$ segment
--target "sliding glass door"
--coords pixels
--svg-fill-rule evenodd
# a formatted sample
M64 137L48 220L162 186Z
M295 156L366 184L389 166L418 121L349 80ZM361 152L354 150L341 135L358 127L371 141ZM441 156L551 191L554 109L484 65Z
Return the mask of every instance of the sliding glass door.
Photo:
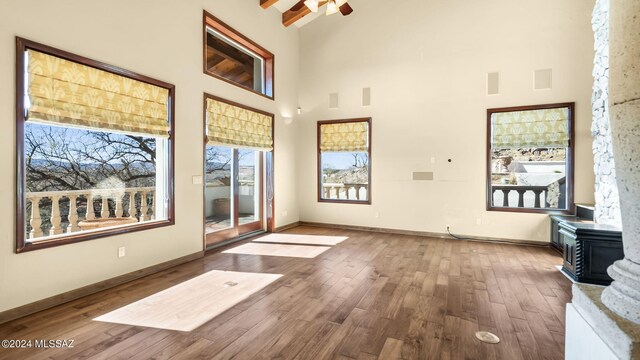
M272 231L274 226L273 215L273 114L239 104L204 93L204 131L205 173L204 190L205 246L209 247L260 230Z
M263 180L264 168L263 161L264 153L256 150L243 148L235 148L207 145L205 149L205 176L204 187L205 236L206 246L209 247L217 244L264 228L263 215Z

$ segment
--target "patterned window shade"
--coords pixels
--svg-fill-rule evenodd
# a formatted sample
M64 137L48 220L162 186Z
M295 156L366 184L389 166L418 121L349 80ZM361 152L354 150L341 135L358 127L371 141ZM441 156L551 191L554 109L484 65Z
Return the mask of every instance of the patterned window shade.
M208 144L213 146L220 145L224 146L248 148L263 151L269 151L273 150L272 126L272 117L267 115L229 104L209 98L207 98L207 132Z
M530 148L528 147L563 148L569 146L569 108L556 108L554 109L547 109L524 111L493 113L491 117L492 127L492 148L496 149L505 148Z
M368 151L368 122L362 121L358 122L330 123L320 125L320 151L325 152L355 152Z
M93 129L100 129L158 137L169 137L170 127L168 119L169 90L164 88L105 71L33 50L28 49L28 83L27 90L29 102L27 112L27 121Z

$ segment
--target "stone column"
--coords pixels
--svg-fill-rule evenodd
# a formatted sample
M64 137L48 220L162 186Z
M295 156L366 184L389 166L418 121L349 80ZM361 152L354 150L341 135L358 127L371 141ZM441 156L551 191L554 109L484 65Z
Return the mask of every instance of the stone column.
M606 224L621 227L619 199L611 139L609 111L609 14L610 0L596 0L592 20L592 26L594 33L594 48L595 52L593 74L594 79L592 101L592 125L591 129L593 140L593 144L595 184L595 223Z
M618 188L620 199L623 234L623 243L625 258L609 266L608 273L615 281L604 290L601 299L606 306L622 317L640 325L640 0L615 0L610 2L610 77L609 90L610 116L614 157L616 166Z

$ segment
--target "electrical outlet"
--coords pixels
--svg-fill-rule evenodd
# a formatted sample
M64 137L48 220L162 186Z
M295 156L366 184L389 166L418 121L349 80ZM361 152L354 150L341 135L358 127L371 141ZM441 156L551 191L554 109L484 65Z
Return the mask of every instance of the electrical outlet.
M126 248L124 247L119 247L118 250L118 258L122 258L126 256Z
M288 216L288 212L289 211L285 210L283 211L282 212L282 217L286 217Z
M379 218L380 216L380 212L375 212L374 217L375 218Z
M449 232L450 232L450 229L451 227L448 223L446 226L446 231Z

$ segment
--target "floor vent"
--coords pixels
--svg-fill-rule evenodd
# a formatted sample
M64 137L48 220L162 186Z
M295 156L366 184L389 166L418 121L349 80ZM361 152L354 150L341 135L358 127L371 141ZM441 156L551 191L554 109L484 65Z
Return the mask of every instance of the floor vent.
M485 343L494 344L496 344L500 342L500 341L499 337L492 333L484 331L479 331L475 333L477 339Z

